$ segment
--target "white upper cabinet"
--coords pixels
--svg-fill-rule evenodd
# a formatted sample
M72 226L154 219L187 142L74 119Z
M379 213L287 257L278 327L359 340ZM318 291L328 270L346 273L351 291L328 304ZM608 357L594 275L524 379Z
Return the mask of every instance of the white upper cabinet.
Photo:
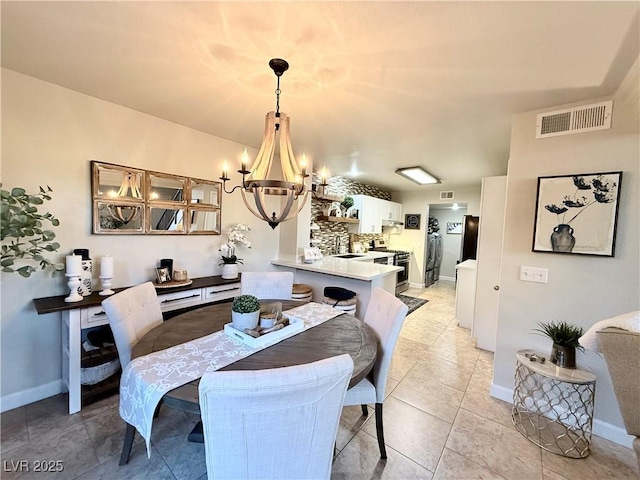
M368 233L381 233L382 229L382 218L381 214L382 202L386 202L384 200L373 197L362 195L352 195L354 202L354 208L358 209L359 219L359 224L349 225L349 231L352 233L357 233L361 234Z
M366 234L377 233L381 233L383 225L391 221L402 222L402 204L364 195L352 195L354 202L354 208L358 209L359 215L359 224L350 226L348 230L352 233Z
M388 215L385 219L396 222L403 222L403 208L402 204L395 202L387 202L388 206Z

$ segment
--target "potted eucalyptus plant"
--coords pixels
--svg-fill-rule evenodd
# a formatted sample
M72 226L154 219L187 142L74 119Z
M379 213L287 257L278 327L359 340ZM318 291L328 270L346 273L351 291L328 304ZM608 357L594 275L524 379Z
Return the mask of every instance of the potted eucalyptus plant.
M553 343L550 359L552 363L556 364L560 367L576 369L576 348L584 352L584 348L579 344L579 339L583 334L583 328L579 326L569 324L563 320L559 322L538 322L539 328L534 330L551 339Z
M259 322L260 308L260 304L256 296L244 294L234 298L232 305L232 324L235 329L242 331L245 329L255 329Z

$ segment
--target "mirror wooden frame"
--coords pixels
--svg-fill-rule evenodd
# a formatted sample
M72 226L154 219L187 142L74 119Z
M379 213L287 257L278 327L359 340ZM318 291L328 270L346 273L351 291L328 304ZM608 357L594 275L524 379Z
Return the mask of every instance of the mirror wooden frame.
M221 182L145 170L92 160L91 164L92 180L92 234L114 234L205 235L221 235Z

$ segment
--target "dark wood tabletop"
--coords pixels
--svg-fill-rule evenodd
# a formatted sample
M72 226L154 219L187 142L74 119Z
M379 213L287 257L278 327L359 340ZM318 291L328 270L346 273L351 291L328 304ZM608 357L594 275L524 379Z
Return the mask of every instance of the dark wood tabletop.
M253 354L221 369L221 371L240 370L257 370L299 365L308 363L346 353L350 355L354 362L354 370L349 387L359 383L372 369L376 358L378 342L376 335L370 327L352 315L343 314ZM149 332L132 348L132 359L202 337L223 329L224 324L231 322L231 303L221 303L207 306L179 315L162 323ZM163 401L166 405L199 414L198 395L199 379L166 393ZM282 301L283 311L298 306L298 302Z

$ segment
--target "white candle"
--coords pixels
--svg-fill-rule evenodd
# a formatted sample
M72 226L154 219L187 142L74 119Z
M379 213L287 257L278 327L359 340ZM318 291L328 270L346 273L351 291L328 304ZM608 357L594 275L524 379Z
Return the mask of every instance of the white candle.
M82 257L79 255L67 255L66 258L66 275L80 275L82 271Z
M101 277L112 278L114 274L114 266L113 257L107 256L101 257L101 266L100 275Z

